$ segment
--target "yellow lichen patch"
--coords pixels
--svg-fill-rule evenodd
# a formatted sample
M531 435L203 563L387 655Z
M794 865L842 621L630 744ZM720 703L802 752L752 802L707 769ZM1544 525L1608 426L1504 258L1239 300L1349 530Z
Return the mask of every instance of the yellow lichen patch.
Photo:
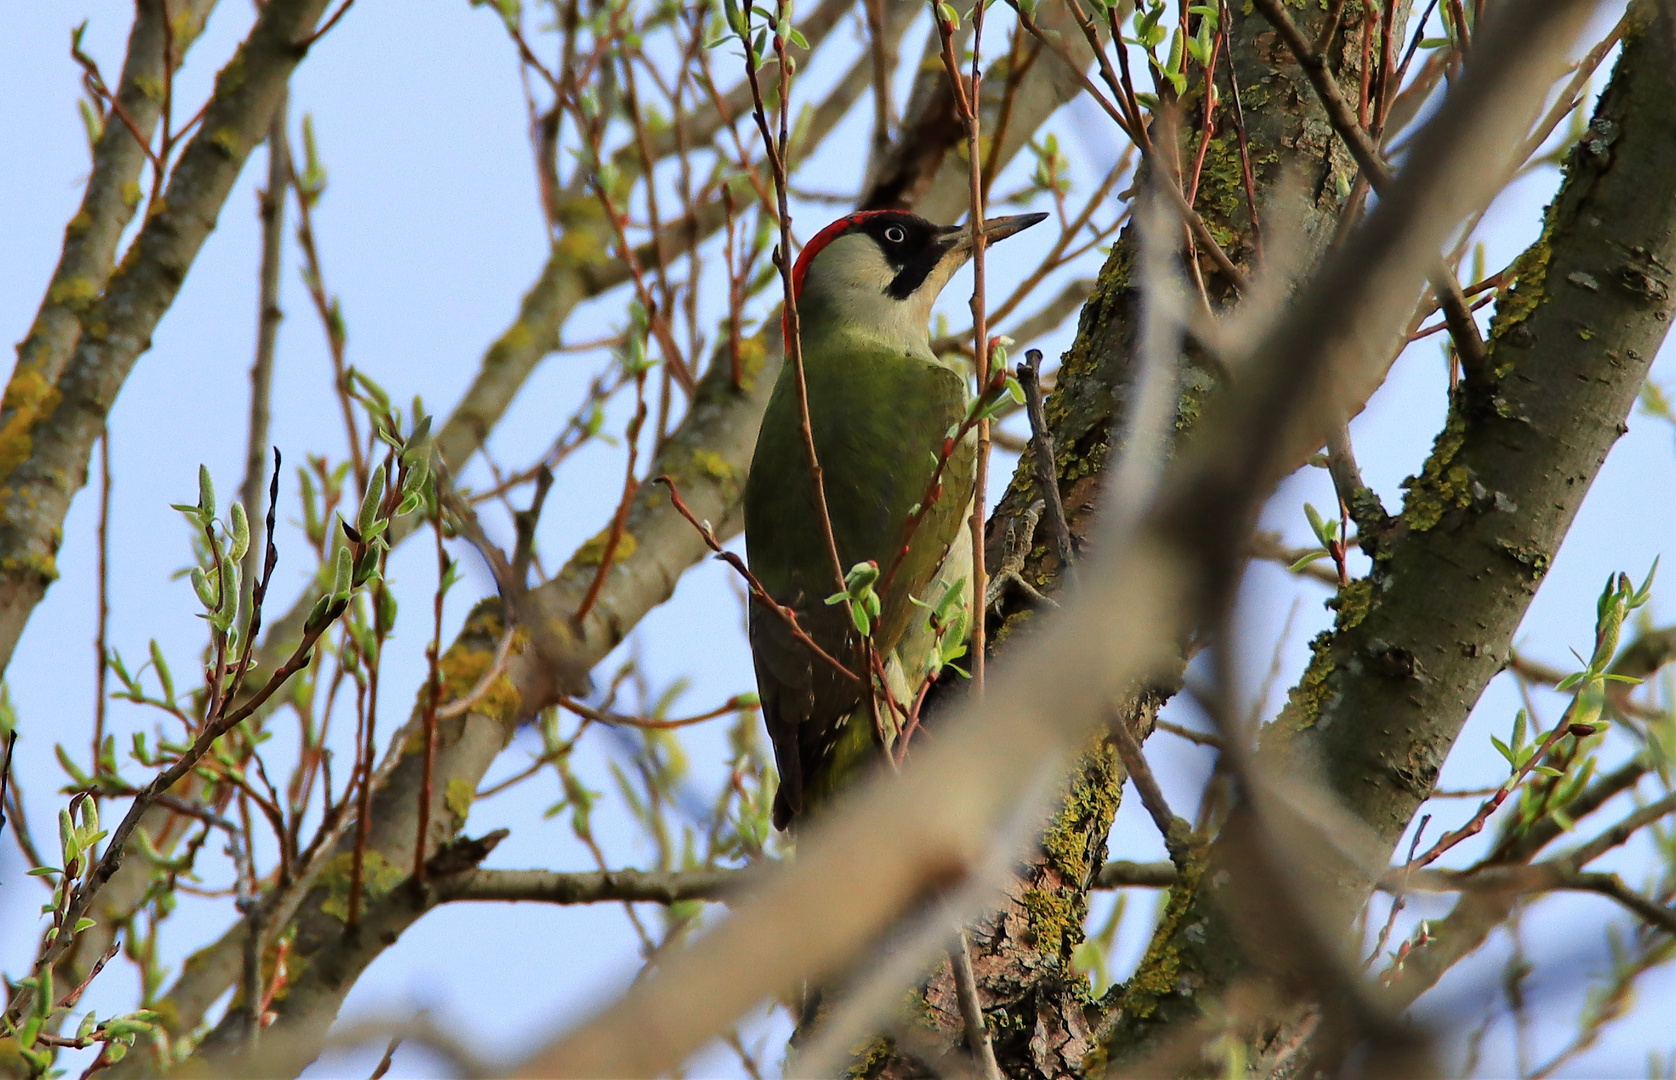
M492 620L478 618L475 612L460 637L444 654L438 663L442 681L441 704L447 704L474 692L480 682L493 666L495 647L493 643L499 636L501 623L497 612L493 616L494 636L487 641L471 631ZM507 723L518 717L522 702L517 688L503 670L477 699L471 711ZM527 634L521 630L514 636L513 653L521 652L527 640Z
M475 792L472 784L460 777L454 777L449 780L445 790L444 803L448 810L454 814L462 824L468 816L475 797Z
M761 374L766 364L767 350L763 340L759 335L741 339L739 343L740 371L740 384L742 389L748 392L754 387L757 376Z
M49 292L49 300L53 303L78 311L85 309L99 294L99 285L87 277L75 276L54 283Z
M534 343L534 334L526 323L520 321L515 323L504 332L491 348L490 357L491 362L503 360L506 354L527 351Z
M1373 595L1373 585L1369 579L1361 578L1352 581L1341 588L1337 595L1327 602L1327 606L1336 611L1335 632L1344 632L1358 627L1370 611Z
M1403 519L1410 529L1416 532L1428 531L1436 526L1448 510L1467 507L1471 500L1469 470L1455 459L1464 444L1465 424L1458 411L1452 409L1445 427L1436 438L1433 449L1418 477L1411 477L1402 483L1406 491Z
M175 49L183 51L189 47L195 39L198 28L195 24L194 14L190 6L185 6L176 14L170 20L172 34L174 39Z
M93 224L93 217L85 210L80 210L66 225L66 235L73 238L84 234Z
M145 96L154 102L161 102L164 94L164 86L162 80L155 75L138 75L134 80L135 87Z
M1287 700L1276 720L1276 729L1285 732L1296 732L1312 727L1318 722L1322 706L1329 692L1327 685L1334 668L1331 652L1333 637L1332 632L1324 631L1316 636L1311 642L1312 656L1311 661L1301 679L1288 693Z
M1022 903L1027 912L1035 946L1044 954L1057 955L1063 951L1068 939L1081 937L1081 927L1070 898L1063 894L1031 889L1023 894Z
M321 905L321 911L347 922L349 899L354 857L352 852L342 852L332 857L321 872L319 883L328 890L328 895ZM363 909L387 895L407 877L407 872L386 859L376 851L368 850L363 855L362 893Z
M611 526L607 527L580 546L571 561L573 565L580 567L598 566L602 561L612 531ZM613 565L619 565L633 555L637 549L638 543L634 536L625 529L620 536L612 558Z
M1125 1017L1143 1019L1152 1015L1163 998L1180 992L1181 958L1176 938L1182 929L1182 921L1192 908L1205 869L1206 849L1202 840L1187 850L1178 884L1169 890L1167 903L1144 956L1134 975L1124 984L1120 1000L1120 1010Z
M555 258L575 266L583 266L601 261L608 255L607 248L600 238L591 231L583 229L566 229L555 243L553 253Z
M1089 823L1094 822L1109 822L1116 812L1122 784L1118 758L1114 747L1101 738L1082 758L1061 804L1042 836L1042 847L1055 865L1070 881L1087 881L1092 871L1088 851Z
M0 478L6 478L32 451L32 432L37 423L55 409L60 399L60 391L41 374L37 366L19 366L14 373L7 388L2 408L8 416L0 432Z
M16 577L22 573L30 574L47 583L55 582L59 576L54 557L50 554L9 556L0 559L0 575Z
M1311 642L1311 661L1299 682L1290 692L1276 723L1276 730L1281 733L1292 733L1312 727L1318 722L1321 710L1331 692L1328 685L1335 668L1332 652L1338 634L1352 630L1361 624L1371 610L1374 593L1373 583L1365 578L1356 580L1345 586L1327 604L1337 612L1333 630L1320 633Z
M700 473L723 485L737 483L741 478L742 470L728 461L720 454L714 451L703 449L697 449L691 455L693 463Z
M221 150L230 158L238 157L243 149L243 137L237 128L231 125L227 125L218 129L211 135L209 140L211 144Z
M239 52L222 68L217 78L217 89L219 94L226 95L238 90L244 83L246 75L245 70L243 53Z
M1530 317L1546 295L1546 279L1552 255L1545 230L1544 235L1522 253L1515 261L1511 269L1516 284L1498 300L1496 312L1491 322L1491 338L1496 339L1501 337L1514 326Z
M880 1037L875 1039L869 1044L851 1049L851 1063L845 1075L853 1080L860 1080L872 1076L874 1072L888 1060L893 1052L893 1044L888 1038Z
M1211 139L1206 151L1195 205L1212 236L1224 250L1234 254L1241 245L1241 218L1244 209L1243 166L1235 133L1229 131Z
M142 189L138 181L128 181L123 184L121 190L121 197L125 206L130 209L134 209L139 203L142 196Z

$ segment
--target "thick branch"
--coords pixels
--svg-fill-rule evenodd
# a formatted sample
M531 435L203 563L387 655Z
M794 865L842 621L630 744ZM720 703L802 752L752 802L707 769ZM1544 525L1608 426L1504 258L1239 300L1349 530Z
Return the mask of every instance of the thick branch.
M571 873L536 870L479 869L455 877L438 887L438 901L462 901L537 902L565 905L628 901L670 904L693 900L722 900L732 895L758 874L753 870L726 869L661 872L622 870Z
M162 24L163 4L157 0L139 2L112 108L93 148L93 163L78 212L67 225L60 260L29 331L18 347L18 361L0 408L0 481L30 453L32 431L54 405L52 391L81 335L83 318L105 287L113 267L117 244L141 202L141 174L149 160L148 147L135 138L135 131L149 141L154 135L161 111L165 34ZM171 34L178 60L196 39L216 0L194 0L170 7L177 21Z
M1301 753L1319 762L1328 785L1389 853L1426 797L1474 703L1510 654L1511 639L1591 482L1619 434L1673 314L1671 268L1676 261L1676 148L1666 136L1676 122L1675 62L1669 37L1656 28L1629 36L1617 73L1597 108L1597 128L1614 133L1610 141L1576 149L1541 239L1521 258L1519 284L1501 305L1491 331L1490 364L1497 378L1489 396L1461 393L1402 514L1379 543L1372 573L1340 601L1337 628L1318 643L1310 669L1293 694L1276 730L1293 736ZM1204 975L1198 990L1167 995L1154 1016L1171 1017L1243 968L1214 886L1203 888L1159 948L1184 970ZM1343 878L1361 884L1339 899L1346 910L1361 902L1372 882L1352 867ZM1141 1042L1143 1025L1130 1023L1117 1044L1129 1050ZM1230 856L1216 849L1210 865Z
M1090 887L1107 874L1098 870L1127 775L1108 740L1101 740L1084 753L1038 851L1006 891L1008 904L973 936L974 964L986 1002L1006 1010L1014 1036L1003 1040L1001 1056L1016 1075L1057 1076L1077 1067L1096 1042L1072 967L1074 950L1081 943ZM1045 404L1059 486L1070 535L1083 547L1092 540L1101 489L1124 444L1122 425L1130 409L1137 371L1134 348L1141 308L1136 237L1130 229L1115 244L1084 306L1075 342L1062 359L1055 388ZM1319 198L1284 212L1304 214L1302 233L1318 244L1302 255L1308 264L1318 257L1341 210L1338 178L1352 176L1355 166L1338 143L1323 136L1319 106L1293 66L1276 56L1267 24L1229 4L1228 51L1244 91L1250 157L1261 164L1252 181L1263 198L1272 198L1284 175L1298 176ZM1256 228L1245 195L1231 96L1220 108L1196 204L1236 261L1249 267L1256 252ZM1040 494L1032 455L1024 456L987 531L991 562L1003 565L1007 537ZM1191 351L1181 362L1179 429L1188 430L1216 388L1210 365L1199 367ZM1044 524L1022 575L1055 591L1064 582L1056 537ZM1041 615L1021 599L1009 597L992 633L1003 658ZM1160 695L1140 694L1126 705L1128 728L1138 740L1149 735ZM958 1015L952 1007L936 1013L939 1038L952 1047L959 1037ZM1202 268L1211 297L1231 299L1235 288L1208 262ZM917 1064L898 1056L881 1069L881 1076L917 1075ZM954 1002L946 980L929 987L930 1000ZM1067 47L1087 48L1074 24L1063 39ZM1036 62L1065 73L1066 65L1046 54ZM1341 54L1351 60L1359 55L1352 38ZM1319 21L1324 16L1307 6L1299 17Z
M624 531L637 539L633 553L616 561L581 629L569 617L593 576L594 564L584 556L575 556L555 578L529 593L525 618L535 622L530 635L544 650L538 659L531 648L515 656L485 707L442 727L433 781L439 805L446 790L473 792L520 717L529 715L571 689L643 616L671 594L680 576L706 553L703 540L672 508L662 488L648 481L636 493ZM745 383L735 389L725 347L700 381L686 417L663 446L646 474L674 476L694 514L713 523L724 538L738 533L737 504L758 425L780 363L778 334L746 341ZM276 1003L280 1027L312 1040L329 1025L356 975L334 967L330 987L306 963L314 951L332 949L343 922L323 907L333 895L321 886L302 905L293 953L305 967L298 979L309 987ZM399 864L411 858L419 788L418 763L408 754L375 800L368 856ZM165 998L187 1028L201 1021L205 1010L236 976L235 932L197 957ZM1031 72L1016 95L1012 120L999 160L1008 161L1063 101L1061 84ZM915 209L936 221L957 216L966 199L966 163L946 160ZM459 664L477 674L487 665L500 631L498 605L485 605L454 646ZM443 842L463 826L463 815L443 804L432 807L432 843ZM227 1052L236 1044L235 1022L227 1019L205 1042Z
M273 0L261 9L251 33L221 73L199 129L183 151L164 193L102 297L88 308L81 319L87 327L34 428L28 452L7 475L0 506L0 668L8 663L25 623L56 574L55 558L71 497L85 483L91 449L104 430L106 416L133 365L149 347L153 331L174 300L251 150L262 141L291 73L302 58L294 43L308 37L325 6L325 0Z
M1177 636L1226 598L1222 590L1237 581L1237 555L1260 506L1293 463L1323 441L1328 423L1377 387L1388 357L1383 346L1397 334L1446 233L1490 195L1481 167L1512 142L1506 114L1546 83L1587 12L1581 2L1538 0L1480 50L1489 65L1462 81L1423 134L1401 181L1256 347L1240 387L1159 484L1160 504L1093 559L1079 590L961 717L894 776L873 782L799 841L798 859L709 934L673 950L617 1002L523 1063L518 1076L654 1075L669 1071L766 995L790 992L801 980L828 976L934 889L988 887L988 874L1016 856L1039 807L1045 770L1058 771L1107 716L1114 695L1173 664Z

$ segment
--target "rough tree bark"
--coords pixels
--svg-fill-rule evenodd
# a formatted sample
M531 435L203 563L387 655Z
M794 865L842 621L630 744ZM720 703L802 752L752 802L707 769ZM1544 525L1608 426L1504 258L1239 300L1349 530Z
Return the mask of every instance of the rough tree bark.
M1571 151L1562 188L1548 211L1542 236L1518 260L1518 285L1499 302L1490 337L1490 382L1461 387L1421 474L1410 481L1401 514L1363 533L1374 569L1335 598L1336 627L1314 643L1314 657L1270 738L1316 764L1325 782L1389 853L1432 790L1440 768L1488 681L1509 661L1512 638L1603 460L1618 437L1671 323L1676 231L1676 49L1653 4L1637 4L1616 71L1585 136ZM1247 968L1248 955L1230 922L1216 868L1229 854L1213 845L1192 891L1176 899L1125 996L1109 1045L1114 1060L1144 1053L1173 1019L1196 1015ZM1341 911L1365 901L1370 884L1359 873L1340 876Z
M25 623L57 573L55 558L71 497L85 484L91 450L104 431L107 413L137 359L149 348L152 332L173 302L251 150L263 141L272 115L324 9L326 0L276 0L263 8L249 36L219 74L201 125L182 151L161 198L156 201L120 267L108 269L116 241L139 193L123 184L119 204L102 203L104 226L97 249L86 253L84 274L73 282L56 282L44 310L73 300L74 322L51 320L60 327L23 355L7 392L6 449L0 461L0 655L0 670L8 663ZM134 79L143 97L162 90L158 74L148 72ZM120 144L123 124L112 116L105 131ZM77 230L96 224L77 217L67 230L73 243ZM120 166L130 175L137 171L129 156Z
M1676 264L1676 185L1671 36L1648 30L1649 4L1629 33L1617 73L1571 162L1541 238L1519 261L1519 284L1500 304L1490 341L1493 382L1463 386L1453 399L1447 425L1398 518L1385 520L1364 500L1364 542L1375 569L1336 598L1337 626L1316 642L1314 661L1290 699L1281 727L1322 770L1330 786L1389 850L1430 792L1438 770L1486 683L1507 662L1512 635L1602 461L1619 434L1672 315L1670 268ZM1021 875L1001 912L972 935L979 983L1003 1072L1014 1077L1065 1075L1145 1057L1168 1025L1198 1016L1250 966L1216 893L1221 846L1185 849L1186 871L1137 974L1096 1003L1068 969L1124 776L1108 747L1087 754L1036 860ZM1126 386L1136 317L1132 243L1118 244L1086 309L1050 410L1061 489L1076 532L1088 521L1121 399L1106 388ZM1281 151L1306 162L1296 136L1320 138L1316 177L1344 164L1331 146L1302 75L1259 22L1236 18L1235 62L1262 70L1251 88L1275 91L1259 108L1246 106L1256 161L1274 167ZM931 982L923 1018L952 1046L962 1030L946 971ZM1033 498L1026 459L990 530L996 553L1006 524ZM921 1075L922 1066L881 1043L862 1065L869 1075ZM1032 582L1051 587L1058 571L1050 540L1040 536L1024 572ZM1188 426L1210 379L1188 366L1178 427ZM995 637L1000 651L1028 614L1010 613ZM1371 882L1352 877L1346 907L1364 900ZM1144 735L1151 717L1134 706L1124 720ZM1317 223L1332 220L1322 206L1332 187L1315 185Z
M1072 970L1072 954L1083 939L1090 890L1104 858L1107 839L1126 776L1113 745L1103 739L1083 756L1037 853L1010 883L1001 909L970 931L976 981L1003 1070L1011 1077L1054 1077L1077 1073L1098 1049L1100 1010L1084 978ZM1356 166L1334 136L1309 85L1264 19L1231 5L1228 48L1239 91L1261 222L1287 218L1301 231L1300 273L1307 270L1332 239ZM1056 449L1056 472L1072 535L1080 544L1091 530L1106 466L1112 461L1134 376L1134 342L1141 316L1137 232L1132 225L1116 243L1081 314L1076 339L1064 358L1046 410ZM1218 79L1221 94L1194 206L1232 261L1249 274L1261 245L1245 190L1233 99L1224 76ZM964 1031L951 974L946 964L925 986L918 1018L944 1050L962 1045ZM1027 449L988 527L988 564L1001 566L1010 528L1037 497L1031 449ZM880 1039L854 1064L857 1075L896 1077L926 1076L924 1064ZM1215 379L1191 354L1183 359L1177 430L1189 430ZM991 618L991 651L1004 655L1010 640L1028 633L1037 612L1025 601L1011 595ZM1058 586L1061 567L1044 525L1020 571L1027 581L1049 592ZM1362 20L1346 17L1329 53L1335 75L1360 78ZM1137 739L1145 739L1170 688L1158 688L1126 701L1117 711ZM1183 159L1193 160L1203 115L1201 84L1181 103ZM1210 300L1221 307L1237 300L1237 289L1206 255L1198 260ZM1310 4L1296 13L1307 33L1318 33L1327 13ZM1293 202L1282 211L1274 204L1282 196Z

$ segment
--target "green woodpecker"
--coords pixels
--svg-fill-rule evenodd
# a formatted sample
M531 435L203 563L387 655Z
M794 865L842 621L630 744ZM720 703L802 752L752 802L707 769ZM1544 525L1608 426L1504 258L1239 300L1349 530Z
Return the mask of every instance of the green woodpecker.
M903 211L872 211L848 215L823 229L805 245L793 271L810 424L838 556L844 570L872 560L880 570L877 617L869 620L873 646L895 673L919 671L924 657L902 655L927 637L911 599L942 596L952 586L966 587L956 562L970 566L966 523L974 482L975 438L945 447L946 439L968 412L966 375L940 361L931 349L929 323L933 302L958 268L970 258L976 237L969 226L940 226ZM819 516L802 430L797 381L789 359L771 392L745 488L744 509L748 563L770 597L795 612L799 624L827 653L858 672L858 628L847 605L826 602L840 587ZM875 751L871 714L864 696L873 679L848 679L799 641L783 619L756 602L750 605L749 634L762 709L781 778L772 816L778 829L824 798ZM1044 220L1043 213L986 220L981 227L987 244ZM946 453L940 494L928 505L904 551L906 526Z

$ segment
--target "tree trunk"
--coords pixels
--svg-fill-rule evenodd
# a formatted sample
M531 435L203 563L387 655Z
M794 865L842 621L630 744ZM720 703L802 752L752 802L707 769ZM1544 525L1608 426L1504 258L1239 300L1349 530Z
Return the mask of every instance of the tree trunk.
M1102 863L1126 774L1111 742L1102 739L1082 756L1038 850L1009 883L1001 909L969 931L975 979L1001 1068L1009 1077L1059 1077L1083 1072L1099 1048L1103 1008L1071 961L1084 936L1090 887ZM1219 101L1194 206L1231 260L1249 274L1258 261L1261 223L1289 219L1302 233L1301 271L1307 271L1334 236L1355 172L1354 164L1329 127L1309 84L1266 21L1233 5L1228 40L1261 220L1253 228L1233 98L1225 78L1218 78ZM1064 357L1046 412L1056 448L1056 469L1071 533L1080 544L1090 532L1106 467L1121 444L1142 302L1136 229L1130 225L1113 249L1082 312L1074 344ZM917 1018L943 1051L959 1047L966 1038L949 968L945 963L926 985ZM988 527L988 565L1001 566L1008 530L1036 499L1031 449L1026 451ZM1188 431L1215 385L1213 373L1190 354L1183 358L1176 430ZM923 1062L880 1039L852 1071L871 1077L928 1076ZM1008 598L1001 613L991 613L990 651L1003 657L1011 640L1028 633L1035 613L1028 603ZM1020 572L1027 581L1050 592L1059 585L1060 567L1044 522ZM1348 16L1329 53L1335 75L1353 81L1360 78L1362 23ZM1137 741L1149 735L1170 687L1141 692L1117 710ZM1203 130L1203 85L1182 100L1181 158L1190 172ZM1197 267L1212 303L1223 308L1238 300L1237 289L1202 252ZM1295 14L1308 35L1319 32L1327 14L1311 4Z

